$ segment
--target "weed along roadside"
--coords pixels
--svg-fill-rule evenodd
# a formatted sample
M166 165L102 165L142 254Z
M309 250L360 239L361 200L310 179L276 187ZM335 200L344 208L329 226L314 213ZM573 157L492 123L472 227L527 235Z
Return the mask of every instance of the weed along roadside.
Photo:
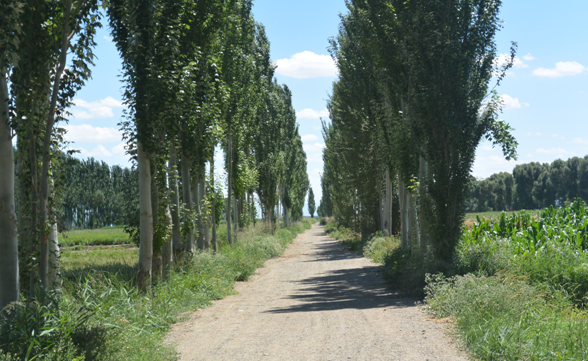
M85 262L68 263L68 256L64 256L63 269L64 278L61 299L48 302L37 308L28 307L15 312L13 323L3 323L1 341L4 353L17 355L24 361L27 353L45 355L48 360L176 360L175 350L162 342L171 324L182 320L182 314L209 306L211 302L232 293L235 281L246 281L266 260L280 255L296 236L310 228L315 221L311 219L304 219L288 228L280 228L272 235L264 231L262 225L252 226L238 234L238 241L232 245L228 245L222 236L218 254L208 251L195 253L191 259L173 269L167 277L153 286L151 293L143 294L138 291L136 284L136 253L127 258L111 258L111 262L104 262L111 252L122 252L118 250L95 250L86 255ZM8 356L0 356L0 360L9 360ZM93 259L97 259L97 265L92 265ZM44 354L45 348L52 351ZM225 233L221 227L219 234Z

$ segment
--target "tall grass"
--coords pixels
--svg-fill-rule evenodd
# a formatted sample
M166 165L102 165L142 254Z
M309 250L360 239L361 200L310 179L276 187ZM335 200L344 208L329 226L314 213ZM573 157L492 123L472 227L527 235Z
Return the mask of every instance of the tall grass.
M110 245L131 244L132 242L127 233L126 234L122 228L111 227L106 228L83 230L75 230L69 231L64 234L59 234L59 243L61 247L83 246L106 245Z
M189 260L175 268L166 279L155 285L150 294L143 294L138 291L135 280L136 268L125 256L109 263L104 261L110 251L101 255L95 249L86 255L88 260L92 259L92 252L100 260L98 265L86 265L76 262L67 263L65 259L63 294L58 306L51 311L40 309L33 313L30 307L20 306L12 316L18 322L5 322L1 324L0 348L9 353L16 353L21 359L25 359L30 346L29 358L34 355L43 360L90 360L176 360L176 354L172 346L164 344L163 340L171 324L183 319L186 312L209 306L212 301L233 293L234 282L248 279L267 259L278 256L297 235L310 227L314 220L305 220L287 229L280 229L272 235L266 233L261 226L250 228L238 235L238 240L233 246L222 242L218 253L198 252ZM60 344L55 343L52 335L59 335ZM45 320L43 314L53 314L52 318ZM33 324L30 319L40 320Z

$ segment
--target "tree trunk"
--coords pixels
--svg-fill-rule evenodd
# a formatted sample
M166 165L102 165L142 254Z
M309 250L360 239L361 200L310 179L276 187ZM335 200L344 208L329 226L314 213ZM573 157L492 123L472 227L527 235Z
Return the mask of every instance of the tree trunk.
M196 224L197 230L197 246L199 250L203 250L204 248L203 214L202 213L202 196L201 183L202 169L203 165L198 165L197 169L195 170L196 174L196 178L193 187L192 192L194 205L196 210L197 220Z
M188 156L184 153L182 156L182 179L183 199L187 212L191 213L192 211L191 179L190 168L191 170L190 160ZM193 227L190 227L189 233L185 242L185 253L193 253L194 241Z
M173 262L173 253L174 255L173 246L174 242L173 237L173 232L171 237L167 237L167 242L163 246L162 250L163 264L163 275L167 276L171 270ZM173 228L173 222L169 205L169 203L166 207L165 215L166 217L166 227L168 230L171 225Z
M418 242L418 236L419 236L417 223L416 206L416 201L415 196L413 191L407 191L408 208L409 238L409 243L411 250L413 243Z
M182 249L181 234L179 211L180 207L179 200L178 173L177 166L177 151L173 145L170 154L169 168L168 170L171 195L171 205L170 209L172 222L172 228L173 232L172 234L173 252L176 259L178 259L183 251Z
M212 191L211 192L211 205L212 209L211 210L212 234L211 241L213 250L215 253L218 252L217 236L216 219L216 207L215 188L216 190L214 171L214 151L210 163L210 174Z
M288 207L284 206L284 214L285 226L287 229L290 225L289 218L289 211Z
M59 299L61 292L60 254L58 239L58 227L56 222L52 222L48 238L49 252L49 271L48 273L49 289L53 291Z
M232 137L230 124L228 128L227 151L227 163L228 177L227 194L228 192L227 199L227 207L226 211L227 219L227 239L229 244L232 244L233 240L232 239L232 235L231 220L232 216L231 211L232 189Z
M239 217L238 208L238 200L235 195L234 197L233 195L234 204L233 211L233 215L234 219L233 220L234 236L234 240L235 242L237 241L238 221Z
M204 164L201 169L201 173L199 179L199 199L201 207L201 228L203 236L203 249L207 249L210 248L209 220L208 208L206 202L206 168Z
M407 193L401 173L399 171L398 176L398 189L400 204L401 231L401 245L404 249L408 248L408 226L407 217L404 215L407 214L407 200L406 193Z
M151 199L151 177L149 156L145 151L142 144L138 142L138 159L139 181L140 207L140 244L138 270L137 278L139 290L146 292L151 289L152 275L153 243L153 219Z
M159 215L160 208L159 189L160 183L158 179L157 164L150 164L151 176L152 181L151 190L151 199L153 222L153 229L154 233L153 242L152 273L153 280L157 281L161 279L163 274L162 270L163 264L161 239L155 239L155 234L159 233L159 229L162 225L160 223L160 213Z
M278 197L277 212L277 229L281 228L280 227L281 215L281 203L280 199L281 197L282 196Z
M40 182L41 192L41 196L39 200L39 242L40 246L39 265L39 273L42 286L46 289L50 288L49 281L49 247L47 230L49 187L49 169L51 161L51 149L53 130L55 122L55 116L60 84L61 78L66 65L70 34L69 23L72 5L72 0L67 0L64 11L64 25L62 35L62 41L58 67L55 74L48 117L46 123L43 146L41 178Z
M426 186L427 182L428 166L426 160L422 157L420 157L419 171L420 185L420 195L419 220L420 242L420 251L422 256L425 257L427 253L428 243L428 237L426 229L426 218L424 209L426 209L424 205L426 201L427 193Z
M9 304L19 300L20 293L19 274L18 255L17 222L15 210L14 156L11 135L11 130L8 124L8 105L7 101L9 97L8 93L5 70L0 71L0 251L0 311Z

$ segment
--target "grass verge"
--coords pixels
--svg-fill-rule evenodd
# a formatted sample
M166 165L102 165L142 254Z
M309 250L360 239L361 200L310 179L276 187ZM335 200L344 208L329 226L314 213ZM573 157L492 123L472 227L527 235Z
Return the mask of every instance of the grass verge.
M9 354L16 354L23 360L35 356L43 360L130 360L176 360L177 356L172 346L164 344L163 340L171 324L182 320L184 313L208 306L213 301L232 293L234 282L248 279L266 260L280 255L298 234L311 227L315 220L305 219L287 229L283 228L271 235L266 233L260 225L240 233L234 246L222 241L219 253L199 252L181 266L176 267L165 280L154 286L150 295L138 292L135 279L136 271L136 249L93 249L86 252L72 251L63 255L63 293L61 300L51 299L51 295L44 295L50 300L17 308L11 315L13 322L1 324L0 349Z

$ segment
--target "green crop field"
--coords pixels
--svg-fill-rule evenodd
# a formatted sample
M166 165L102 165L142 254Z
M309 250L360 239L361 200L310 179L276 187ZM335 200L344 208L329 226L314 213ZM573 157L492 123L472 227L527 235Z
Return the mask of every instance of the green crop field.
M132 243L127 233L124 232L122 228L118 228L110 227L112 228L107 228L83 230L74 230L66 232L63 234L59 234L59 242L62 247L81 246L110 245L130 244Z

